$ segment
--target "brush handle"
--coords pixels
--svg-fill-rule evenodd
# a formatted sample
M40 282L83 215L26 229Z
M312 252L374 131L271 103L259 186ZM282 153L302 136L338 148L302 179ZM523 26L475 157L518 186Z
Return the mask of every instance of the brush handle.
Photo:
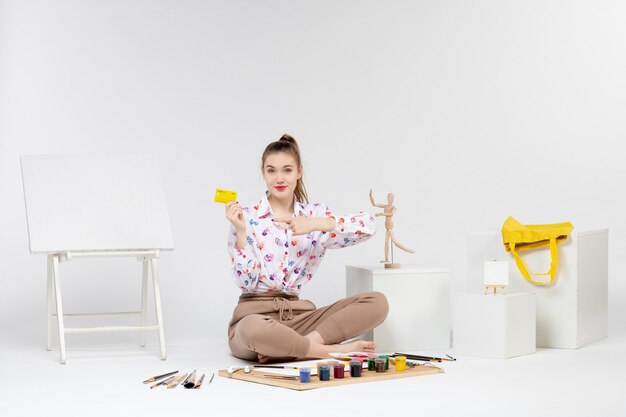
M170 372L160 375L149 378L142 383L147 384L151 382L155 382L161 379L168 377L172 375L174 375L179 372L177 371L172 371L174 372Z

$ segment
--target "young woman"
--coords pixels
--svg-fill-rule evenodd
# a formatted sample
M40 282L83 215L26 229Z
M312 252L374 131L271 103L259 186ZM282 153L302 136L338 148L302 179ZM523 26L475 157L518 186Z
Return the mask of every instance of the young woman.
M261 169L268 190L260 202L251 207L240 207L238 203L233 202L226 205L226 216L231 224L228 246L233 266L233 279L242 292L229 325L229 346L235 357L263 362L273 358L326 358L331 352L374 351L376 346L372 341L358 340L343 344L338 344L366 332L383 322L388 312L387 300L381 292L370 292L342 299L328 306L317 309L312 302L299 299L300 288L312 278L327 249L346 247L366 240L375 233L375 221L371 215L363 212L345 215L335 215L322 203L309 204L302 180L303 169L298 145L290 135L284 135L280 140L269 144L262 155Z

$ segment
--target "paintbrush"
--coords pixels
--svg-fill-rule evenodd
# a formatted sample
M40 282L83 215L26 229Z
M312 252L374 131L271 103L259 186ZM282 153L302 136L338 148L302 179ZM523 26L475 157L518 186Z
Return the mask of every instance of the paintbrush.
M171 372L156 376L148 378L147 380L143 381L144 384L148 384L148 383L157 381L160 379L168 377L177 373L178 373L178 371L174 371L172 372Z
M283 365L256 365L253 367L258 368L266 368L285 369L293 369L297 368L295 366Z
M194 370L182 383L181 385L185 388L188 389L193 388L195 387L196 377L196 370Z
M187 373L178 377L167 385L167 389L173 389L177 387L181 381L185 379L188 375Z
M196 389L200 389L200 387L201 387L205 377L205 374L202 374L202 375L197 382L193 388Z
M150 385L150 389L153 389L162 385L168 384L169 382L173 381L176 377L176 375L174 375L166 379L151 386Z
M418 362L414 360L407 359L406 361L406 365L411 368L422 365ZM390 357L389 359L390 363L395 365L396 363L396 361L394 357ZM436 361L427 361L430 362L438 362Z
M263 377L276 379L289 380L295 380L299 379L299 376L277 375L279 374L263 374Z
M391 356L404 356L408 359L424 361L432 361L436 362L449 361L456 361L456 359L447 354L445 358L432 357L428 356L411 354L401 353L395 353Z

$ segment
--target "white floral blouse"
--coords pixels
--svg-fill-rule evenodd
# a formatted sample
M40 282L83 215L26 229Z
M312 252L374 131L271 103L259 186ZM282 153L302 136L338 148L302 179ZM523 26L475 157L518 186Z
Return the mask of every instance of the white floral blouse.
M337 220L335 229L329 232L316 231L305 235L292 236L292 231L283 224L274 222L267 192L263 199L252 207L244 207L243 212L247 227L247 245L240 249L235 249L236 233L232 224L229 231L228 248L232 262L234 283L245 293L261 293L271 291L279 291L289 294L299 294L302 285L311 280L327 249L347 247L366 240L375 234L376 222L369 213L363 212L345 215L335 215L324 204L318 203L305 204L294 202L294 216L300 215L314 218L333 217Z

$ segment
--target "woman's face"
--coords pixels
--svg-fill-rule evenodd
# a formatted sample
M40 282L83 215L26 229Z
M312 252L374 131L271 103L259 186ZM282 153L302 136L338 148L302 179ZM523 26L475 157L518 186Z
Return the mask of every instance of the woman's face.
M279 200L293 200L294 194L298 179L302 178L302 172L301 167L298 167L295 158L290 153L284 152L273 153L267 156L262 171L263 178L266 182L268 190L271 196Z

